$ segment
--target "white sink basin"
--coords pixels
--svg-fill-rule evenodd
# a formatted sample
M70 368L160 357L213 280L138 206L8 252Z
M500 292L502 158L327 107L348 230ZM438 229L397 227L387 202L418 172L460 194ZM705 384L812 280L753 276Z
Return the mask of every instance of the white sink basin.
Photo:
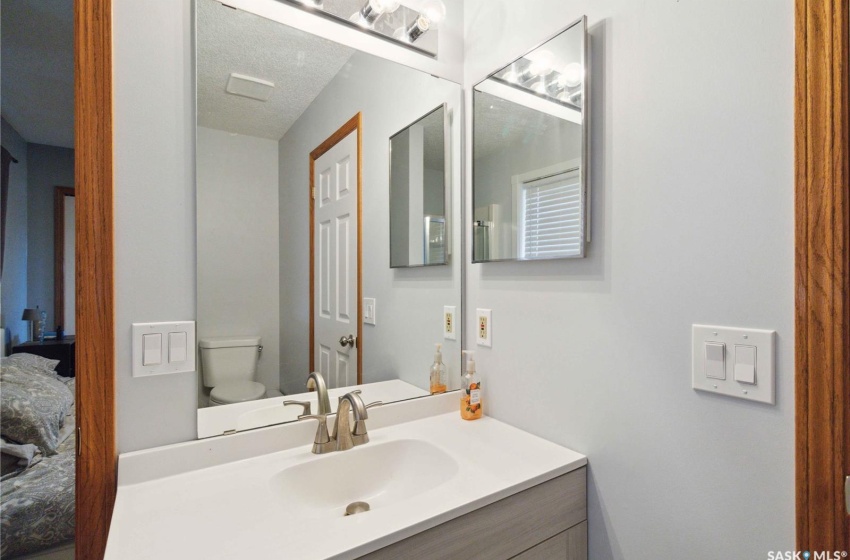
M299 518L342 518L349 503L367 502L372 511L388 505L398 504L414 496L433 490L454 478L459 468L457 461L441 449L426 441L409 439L401 439L378 443L370 443L342 453L331 453L319 456L314 460L292 466L274 475L270 480L273 494L283 505L286 513Z

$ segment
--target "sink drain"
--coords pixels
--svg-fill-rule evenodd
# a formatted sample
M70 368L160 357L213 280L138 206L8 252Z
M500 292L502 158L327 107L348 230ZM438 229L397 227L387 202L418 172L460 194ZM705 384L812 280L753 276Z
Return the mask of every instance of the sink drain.
M355 515L361 513L370 511L370 507L368 503L359 501L351 503L347 506L345 512L345 516Z

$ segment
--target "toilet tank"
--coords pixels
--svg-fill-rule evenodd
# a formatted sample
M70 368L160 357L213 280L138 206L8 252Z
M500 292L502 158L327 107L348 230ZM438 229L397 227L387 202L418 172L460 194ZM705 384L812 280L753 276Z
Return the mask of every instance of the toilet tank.
M223 383L233 381L254 380L257 368L261 338L257 336L232 336L228 337L206 337L199 340L203 379L205 387L214 387Z

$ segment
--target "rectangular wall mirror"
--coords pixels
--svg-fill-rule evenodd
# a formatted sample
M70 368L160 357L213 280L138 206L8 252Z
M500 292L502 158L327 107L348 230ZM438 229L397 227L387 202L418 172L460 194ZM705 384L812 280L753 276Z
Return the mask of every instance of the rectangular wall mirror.
M416 190L418 221L407 228L421 237L414 260L408 251L406 268L448 261L448 254L459 254L461 236L449 216L460 215L460 131L462 95L460 85L210 0L196 0L197 141L197 305L199 438L294 420L305 411L299 406L283 406L284 400L309 401L317 413L316 394L307 391L307 377L319 370L329 387L331 404L354 387L361 389L363 401L392 401L430 395L429 374L435 343L441 343L449 390L460 388L461 333L444 333L443 307L462 308L460 266L391 269L392 210L390 138L408 130L408 145L419 141L417 186L408 185L406 216L411 217L410 193ZM403 247L410 250L410 237L404 235ZM463 324L458 315L452 327Z
M586 18L582 18L554 37L491 75L473 88L473 262L583 258L590 238L588 225L589 127L588 84L590 80Z
M391 163L390 178L390 267L397 268L442 265L447 264L449 256L447 210L447 187L451 182L447 175L450 169L447 163L450 153L448 115L445 104L437 108L391 137L390 142Z

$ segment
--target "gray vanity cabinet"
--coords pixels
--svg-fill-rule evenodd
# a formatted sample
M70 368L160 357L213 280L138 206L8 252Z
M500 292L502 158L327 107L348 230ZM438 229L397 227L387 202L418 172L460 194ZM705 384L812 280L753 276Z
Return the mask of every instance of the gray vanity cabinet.
M456 560L578 560L587 560L587 531L586 468L583 467L482 508L364 556L360 560L395 560L399 559Z

